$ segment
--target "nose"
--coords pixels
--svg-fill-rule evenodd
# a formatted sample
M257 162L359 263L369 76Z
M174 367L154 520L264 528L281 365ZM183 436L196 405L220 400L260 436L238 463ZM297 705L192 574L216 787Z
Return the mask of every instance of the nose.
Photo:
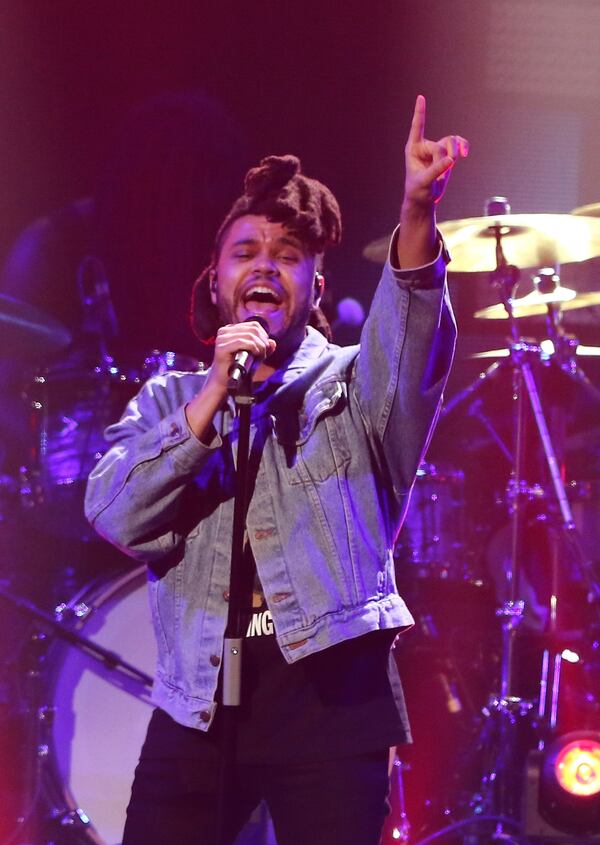
M254 263L253 270L256 275L272 276L280 274L277 264L274 259L269 253L265 251L257 254Z

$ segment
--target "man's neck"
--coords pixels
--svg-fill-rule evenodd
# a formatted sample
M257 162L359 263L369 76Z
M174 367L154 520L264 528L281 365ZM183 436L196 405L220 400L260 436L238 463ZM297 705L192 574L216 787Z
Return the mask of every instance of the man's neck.
M256 371L254 375L254 381L263 382L270 378L276 370L277 368L265 362L262 362Z
M284 346L279 346L271 356L260 364L254 375L254 380L262 382L267 380L278 370L286 366L299 349L307 334L306 328L302 337L294 343L289 343Z

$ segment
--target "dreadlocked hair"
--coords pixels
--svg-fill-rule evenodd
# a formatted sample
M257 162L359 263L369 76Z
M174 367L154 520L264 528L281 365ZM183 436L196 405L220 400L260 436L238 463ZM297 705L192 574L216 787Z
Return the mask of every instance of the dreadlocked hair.
M303 243L311 254L320 256L327 247L339 244L341 237L341 216L339 206L332 192L323 184L302 174L300 160L292 155L266 157L246 174L243 193L235 202L218 230L210 263L195 282L192 293L190 318L193 330L205 347L211 347L220 324L217 309L211 302L209 286L209 275L215 268L226 233L235 220L248 214L266 216L270 221L281 223ZM311 311L309 323L331 340L331 330L324 314L318 306Z

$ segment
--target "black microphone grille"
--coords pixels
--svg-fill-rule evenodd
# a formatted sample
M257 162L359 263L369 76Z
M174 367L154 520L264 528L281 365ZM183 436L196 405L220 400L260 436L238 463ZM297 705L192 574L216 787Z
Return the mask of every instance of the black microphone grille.
M253 321L259 323L264 330L268 333L269 331L269 327L267 322L262 316L258 315L251 315L244 320L244 322L248 322Z

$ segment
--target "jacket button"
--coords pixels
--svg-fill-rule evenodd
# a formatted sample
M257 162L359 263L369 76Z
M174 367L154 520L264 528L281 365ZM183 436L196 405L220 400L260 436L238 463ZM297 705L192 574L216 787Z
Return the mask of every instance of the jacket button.
M211 655L210 658L210 662L212 666L217 667L219 666L221 662L221 658L217 655Z
M222 595L224 600L227 602L229 601L230 595L229 591L224 591Z
M205 722L205 723L210 721L210 712L205 710L200 712L200 717L201 721Z
M255 530L254 535L255 540L262 540L267 538L273 536L276 532L275 528L260 528Z

